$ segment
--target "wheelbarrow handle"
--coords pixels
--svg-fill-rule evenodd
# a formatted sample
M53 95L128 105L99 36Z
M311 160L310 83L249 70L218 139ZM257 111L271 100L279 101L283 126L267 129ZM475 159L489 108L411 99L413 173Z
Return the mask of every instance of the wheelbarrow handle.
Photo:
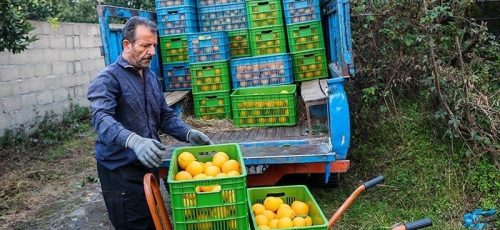
M348 208L360 194L368 189L373 187L378 184L384 181L384 177L383 176L379 176L367 182L366 182L358 187L344 202L341 206L334 214L329 221L328 228L329 230L333 227L335 223L340 217Z
M423 219L408 223L401 225L398 226L392 229L393 230L414 230L423 228L427 227L432 226L432 221L430 218L426 218L424 219Z

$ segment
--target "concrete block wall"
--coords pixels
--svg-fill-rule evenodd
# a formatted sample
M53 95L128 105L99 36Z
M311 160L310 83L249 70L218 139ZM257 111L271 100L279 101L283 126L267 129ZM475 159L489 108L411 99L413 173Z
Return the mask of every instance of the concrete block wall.
M17 54L6 52L0 52L0 137L8 129L23 129L29 132L41 121L47 112L52 111L60 115L69 108L71 103L83 106L89 106L86 97L88 84L98 71L104 67L104 60L100 50L101 42L98 24L68 23L61 23L56 27L51 26L48 22L30 21L35 28L31 33L36 34L39 40L29 45L29 49Z

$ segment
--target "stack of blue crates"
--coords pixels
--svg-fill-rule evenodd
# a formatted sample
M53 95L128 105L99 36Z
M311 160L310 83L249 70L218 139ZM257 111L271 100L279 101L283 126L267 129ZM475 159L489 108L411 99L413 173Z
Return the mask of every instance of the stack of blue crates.
M199 31L196 9L196 2L193 0L156 0L156 8L158 27L158 33L160 37L160 47L162 56L163 76L166 91L191 90L191 74L189 68L189 61L187 41L187 34L191 33L195 33Z

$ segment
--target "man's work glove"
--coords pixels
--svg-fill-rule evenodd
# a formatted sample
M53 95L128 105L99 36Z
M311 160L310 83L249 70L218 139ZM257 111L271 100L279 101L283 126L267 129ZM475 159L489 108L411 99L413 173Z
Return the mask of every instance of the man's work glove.
M187 139L190 144L193 145L213 145L213 142L203 133L197 130L193 129L189 130L189 131L187 135Z
M132 133L128 138L126 144L127 147L133 149L137 157L141 163L150 168L157 167L161 164L161 153L165 151L166 147L162 144L154 139L144 138L134 133Z

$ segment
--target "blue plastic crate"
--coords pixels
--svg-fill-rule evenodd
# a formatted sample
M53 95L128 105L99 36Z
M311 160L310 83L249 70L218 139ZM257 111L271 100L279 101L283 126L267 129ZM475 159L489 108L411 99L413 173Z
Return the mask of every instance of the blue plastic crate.
M198 13L200 30L201 32L218 31L227 31L244 29L248 28L245 3L239 3L235 4L229 4L213 6L198 7Z
M157 13L159 36L190 33L198 32L198 24L197 20L196 9L192 7L170 7L172 8L157 9Z
M320 9L319 0L284 0L283 5L284 8L285 22L287 25L312 21L321 20L321 14Z
M198 0L196 1L197 7L211 6L222 5L237 3L245 3L245 0Z
M188 41L189 62L192 63L204 62L213 61L222 61L230 59L230 45L229 40L228 33L224 31L216 32L196 33L187 35Z
M190 90L191 88L191 78L189 66L189 63L179 63L175 64L167 64L163 65L163 76L165 84L165 91L169 91Z
M159 9L170 7L179 7L183 6L196 7L196 3L195 0L156 0L155 2L157 11Z
M271 55L252 57L235 59L230 62L233 89L249 87L289 84L293 82L292 59L291 54L279 54L277 55Z

